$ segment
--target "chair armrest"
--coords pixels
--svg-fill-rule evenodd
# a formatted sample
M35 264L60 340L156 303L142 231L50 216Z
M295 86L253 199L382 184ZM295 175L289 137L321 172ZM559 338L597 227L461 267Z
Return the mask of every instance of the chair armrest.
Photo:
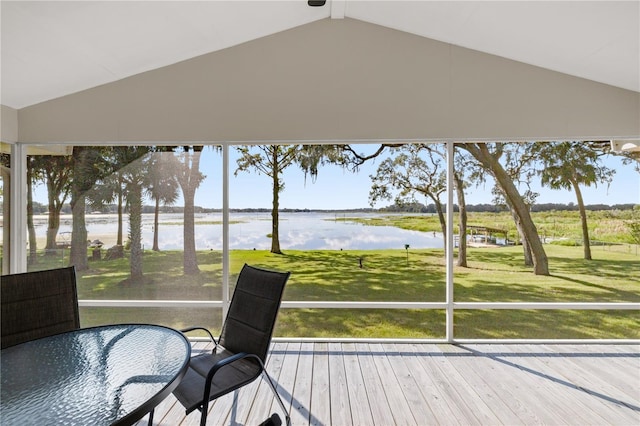
M217 348L218 343L216 339L214 338L212 334L207 328L199 326L195 326L193 327L189 327L184 329L178 330L184 334L189 332L198 330L206 332L210 339L214 344Z

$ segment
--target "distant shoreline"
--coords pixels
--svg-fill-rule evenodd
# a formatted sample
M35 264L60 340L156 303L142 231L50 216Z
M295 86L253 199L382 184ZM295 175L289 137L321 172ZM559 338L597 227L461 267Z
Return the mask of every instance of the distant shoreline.
M279 209L279 213L365 213L369 214L404 213L410 214L437 213L434 204L424 205L419 203L405 206L389 206L381 208L370 208L328 209L284 208ZM572 202L568 204L549 203L543 204L535 204L531 206L531 212L558 211L578 211L578 205ZM584 206L587 211L602 211L631 210L640 203L610 204L591 204ZM497 213L508 212L508 208L504 206L498 206L494 204L470 204L466 206L467 212L473 212L480 213L484 212ZM229 213L271 213L272 208L230 208ZM183 213L184 207L163 206L160 210L160 214L170 214ZM195 214L220 213L224 210L220 208L207 208L195 206L194 210ZM86 215L107 214L117 214L116 205L111 205L100 211L87 212ZM36 203L41 206L33 216L47 216L48 212L44 209L42 204ZM155 212L155 207L145 205L142 210L143 214L150 214ZM71 215L71 210L66 204L60 214L65 215ZM459 211L458 205L454 202L454 211Z

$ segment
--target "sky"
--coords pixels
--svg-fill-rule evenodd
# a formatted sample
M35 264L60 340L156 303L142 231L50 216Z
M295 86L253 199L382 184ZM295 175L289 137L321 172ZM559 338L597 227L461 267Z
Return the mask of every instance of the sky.
M280 195L280 209L335 210L369 208L370 175L374 175L383 157L362 165L358 173L353 173L336 166L328 165L321 168L315 182L305 176L298 166L293 165L286 169L283 175L285 186ZM629 165L623 166L620 157L610 156L606 161L607 166L617 171L609 188L602 185L595 187L582 187L585 204L640 204L640 174ZM255 172L240 172L235 176L237 152L232 146L229 150L230 156L230 192L229 199L231 208L271 208L272 200L271 180L268 176ZM210 148L205 148L202 155L200 169L207 176L196 193L195 205L207 208L222 208L221 186L222 178L222 154ZM534 183L533 190L541 194L536 201L538 204L551 203L577 203L574 192L542 188ZM469 187L466 192L466 204L475 204L492 203L491 189L492 183L487 183L480 187ZM45 185L39 185L35 192L34 199L39 202L47 203ZM393 204L392 200L375 203L374 208L378 208ZM432 203L423 197L416 200L425 204ZM367 147L360 145L358 151L366 151ZM175 205L182 205L181 199Z
M368 199L371 186L370 176L375 173L382 159L377 159L360 168L359 173L352 173L337 166L325 166L321 168L315 183L308 176L306 180L303 173L297 166L293 165L286 169L283 176L285 187L280 196L280 207L292 209L350 209L371 207ZM604 185L582 188L585 204L640 204L640 174L629 165L623 166L620 157L610 156L606 161L607 166L617 171L609 188ZM268 176L254 172L240 172L235 176L237 152L232 147L230 151L230 208L271 208L271 180ZM203 185L209 184L217 190L213 194L200 191L196 196L196 204L205 207L221 207L221 195L216 183L221 181L221 160L214 157L220 156L210 150L203 154L201 168L208 178ZM534 183L533 190L541 194L537 200L537 204L552 203L577 203L574 192L542 188ZM491 182L483 186L469 188L466 192L466 204L492 203ZM378 208L393 204L391 200L378 202L374 207ZM427 204L431 203L423 197L417 201Z

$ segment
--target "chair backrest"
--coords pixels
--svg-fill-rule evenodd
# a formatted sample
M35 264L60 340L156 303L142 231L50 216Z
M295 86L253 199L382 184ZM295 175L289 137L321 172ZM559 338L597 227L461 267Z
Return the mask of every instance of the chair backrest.
M75 267L70 267L56 269L6 275L1 277L1 291L0 346L4 348L32 340L80 328Z
M220 337L220 344L227 349L234 353L245 352L258 355L265 362L285 286L290 274L256 268L245 264L240 272Z

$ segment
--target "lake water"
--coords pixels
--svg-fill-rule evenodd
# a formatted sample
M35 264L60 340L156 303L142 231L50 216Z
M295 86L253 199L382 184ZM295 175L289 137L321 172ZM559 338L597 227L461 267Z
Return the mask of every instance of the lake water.
M302 250L325 249L339 250L368 249L404 249L406 243L412 248L443 248L442 233L412 231L386 226L371 226L339 219L375 217L379 214L319 213L280 213L280 245L282 250ZM267 235L271 233L271 213L230 213L229 243L230 249L247 249L270 250L272 241ZM197 214L195 219L196 249L201 250L209 249L222 250L222 237L221 214ZM161 250L183 249L183 237L182 214L160 214L159 245ZM89 240L100 239L108 248L116 242L116 215L106 214L87 214L86 219ZM144 214L143 219L143 244L145 248L151 248L153 240L153 214ZM62 216L58 242L70 241L71 216ZM44 239L46 232L46 215L33 218L38 240ZM124 236L128 231L128 217L125 215Z

